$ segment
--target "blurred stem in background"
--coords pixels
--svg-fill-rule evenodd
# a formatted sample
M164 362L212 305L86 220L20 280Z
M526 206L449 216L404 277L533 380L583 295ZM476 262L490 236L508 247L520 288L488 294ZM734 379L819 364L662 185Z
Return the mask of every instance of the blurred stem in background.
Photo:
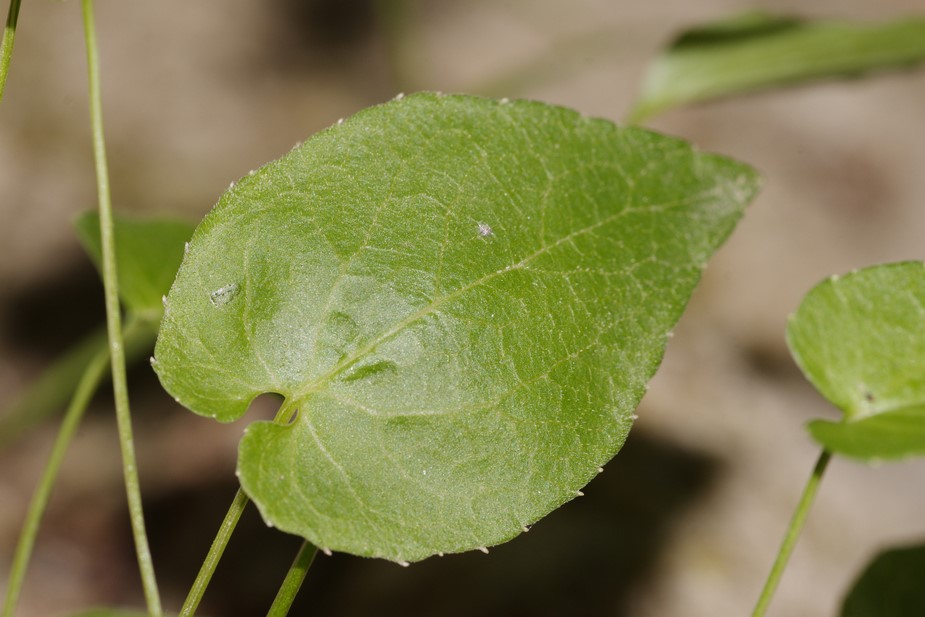
M0 45L0 102L2 100L11 60L15 37L15 33L21 4L21 0L11 0L7 20Z

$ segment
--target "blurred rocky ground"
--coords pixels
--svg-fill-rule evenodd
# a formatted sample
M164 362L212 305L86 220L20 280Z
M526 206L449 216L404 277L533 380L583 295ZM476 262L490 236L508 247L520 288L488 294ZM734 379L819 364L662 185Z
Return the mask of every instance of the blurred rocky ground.
M709 617L749 613L817 451L802 427L812 417L836 415L799 375L784 345L785 321L809 287L828 275L875 263L925 257L925 69L909 72L770 93L668 113L651 126L747 162L761 170L765 187L728 244L717 254L678 329L624 452L574 501L538 524L533 531L491 552L432 559L408 568L343 556L317 558L294 614L352 615L607 615ZM107 133L115 206L121 211L202 217L229 183L343 116L398 94L422 89L541 99L618 121L629 108L648 60L679 28L758 7L800 15L884 20L923 10L920 0L846 1L836 3L718 0L643 2L520 0L380 2L369 0L202 0L183 3L98 1L97 5ZM95 204L79 2L24 2L11 74L0 116L0 407L12 401L59 352L102 321L100 286L71 229L72 218ZM109 396L100 395L71 450L43 526L18 615L59 615L91 604L142 604L124 506L117 444ZM141 475L156 562L167 607L178 608L234 491L234 458L244 422L219 426L176 407L144 364L131 370ZM832 466L770 614L790 617L833 615L847 586L878 548L925 537L925 464L918 462L870 467L838 460ZM253 509L247 513L204 604L204 615L261 615L299 545L295 539L265 528ZM4 584L19 526L56 428L52 421L0 453L0 589Z

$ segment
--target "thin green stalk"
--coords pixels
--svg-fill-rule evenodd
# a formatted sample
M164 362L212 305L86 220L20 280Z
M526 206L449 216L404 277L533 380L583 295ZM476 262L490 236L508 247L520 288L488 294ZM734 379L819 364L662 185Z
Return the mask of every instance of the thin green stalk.
M145 528L134 449L127 386L117 279L113 221L103 129L99 61L95 31L92 0L82 0L82 10L87 52L89 87L89 98L98 193L102 251L102 267L113 384L117 422L123 461L123 470L130 518L145 597L149 613L155 617L163 614Z
M221 558L241 515L249 500L244 491L239 488L225 516L207 555L181 609L179 617L192 617L199 605L207 587Z
M0 416L0 451L17 441L30 429L65 408L76 389L88 365L96 355L102 352L108 355L107 338L105 327L93 332L58 358L35 380L28 387ZM130 364L143 356L149 355L156 339L158 320L134 317L134 326L127 325L123 333L126 361Z
M796 544L809 512L823 475L831 457L831 453L823 449L816 463L795 510L777 555L751 617L762 617L765 613Z
M312 563L317 552L317 547L306 541L301 546L288 572L266 617L286 617Z
M42 475L30 502L11 566L6 599L4 604L3 617L12 617L15 610L43 515L64 457L91 398L98 388L105 375L109 360L108 349L102 345L88 361L74 391ZM144 320L134 319L126 324L126 336L137 336L137 332L151 327Z
M25 575L38 532L41 519L45 510L56 478L65 454L87 407L89 402L103 378L108 365L109 357L108 350L104 347L99 349L86 366L71 400L53 446L46 466L30 503L16 549L10 572L7 595L3 613L3 617L12 617L18 601Z
M206 557L181 609L179 617L192 617L197 609L208 586L233 532L249 500L243 490L239 489L236 494L211 545ZM287 400L281 407L274 418L274 422L283 424L290 421L295 412L292 405Z
M7 20L2 39L0 43L0 100L2 100L11 60L15 37L15 33L21 4L21 0L11 0Z

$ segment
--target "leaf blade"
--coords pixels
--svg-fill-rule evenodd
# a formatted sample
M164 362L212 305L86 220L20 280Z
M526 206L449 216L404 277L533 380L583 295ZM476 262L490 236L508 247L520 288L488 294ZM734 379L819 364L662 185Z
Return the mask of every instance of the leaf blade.
M761 13L750 13L690 30L683 34L654 61L647 73L642 90L630 115L632 122L639 122L674 107L818 80L848 78L880 70L909 68L925 59L925 18L911 17L880 24L867 24L833 21L807 21Z
M871 561L847 594L841 608L841 617L913 617L921 614L922 607L925 603L925 589L921 584L922 574L925 569L925 545L920 544L886 550L882 552Z
M157 322L162 310L162 297L168 292L181 261L185 243L193 233L194 226L187 221L170 218L157 218L139 219L117 216L114 221L120 294L122 301L128 309L139 315L147 315ZM102 257L98 212L90 211L79 216L74 223L80 243L99 269Z
M472 97L423 94L366 110L245 179L225 195L196 232L171 294L156 352L158 372L166 388L195 411L227 422L240 416L258 393L274 390L300 411L291 425L251 424L242 441L238 463L242 485L268 521L326 548L405 561L502 542L573 496L622 445L647 381L659 364L668 330L675 324L705 261L730 232L758 183L751 169L719 157L699 154L682 142L533 102L496 102ZM228 302L211 302L212 293L235 285Z
M925 268L921 262L901 262L862 269L841 277L833 277L819 284L806 296L788 325L787 338L792 355L808 379L823 396L844 412L842 423L814 422L809 427L811 434L819 443L837 453L867 460L898 459L925 454L925 301Z

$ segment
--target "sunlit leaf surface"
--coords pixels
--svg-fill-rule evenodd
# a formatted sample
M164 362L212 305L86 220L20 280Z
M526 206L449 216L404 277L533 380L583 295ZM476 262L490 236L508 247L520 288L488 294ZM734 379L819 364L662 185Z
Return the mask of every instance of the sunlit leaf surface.
M842 422L816 421L808 426L814 438L832 452L869 460L903 458L925 454L925 266L920 262L904 262L863 269L841 277L834 277L820 284L807 295L788 326L788 342L794 357L806 376L827 399L845 413Z
M887 23L864 24L841 21L808 21L759 13L751 13L693 29L682 34L650 66L631 117L636 123L671 108L718 98L815 80L854 77L871 71L909 67L925 59L925 17L911 17Z
M632 414L662 356L667 335L678 318L707 259L730 232L758 185L753 171L727 159L698 153L681 141L539 103L421 94L365 110L251 174L226 193L197 230L170 296L156 351L156 368L166 389L192 410L225 422L239 418L259 393L278 392L298 414L289 426L260 421L249 426L239 451L241 483L270 524L305 537L322 548L406 561L503 542L574 496L622 446L632 422Z

